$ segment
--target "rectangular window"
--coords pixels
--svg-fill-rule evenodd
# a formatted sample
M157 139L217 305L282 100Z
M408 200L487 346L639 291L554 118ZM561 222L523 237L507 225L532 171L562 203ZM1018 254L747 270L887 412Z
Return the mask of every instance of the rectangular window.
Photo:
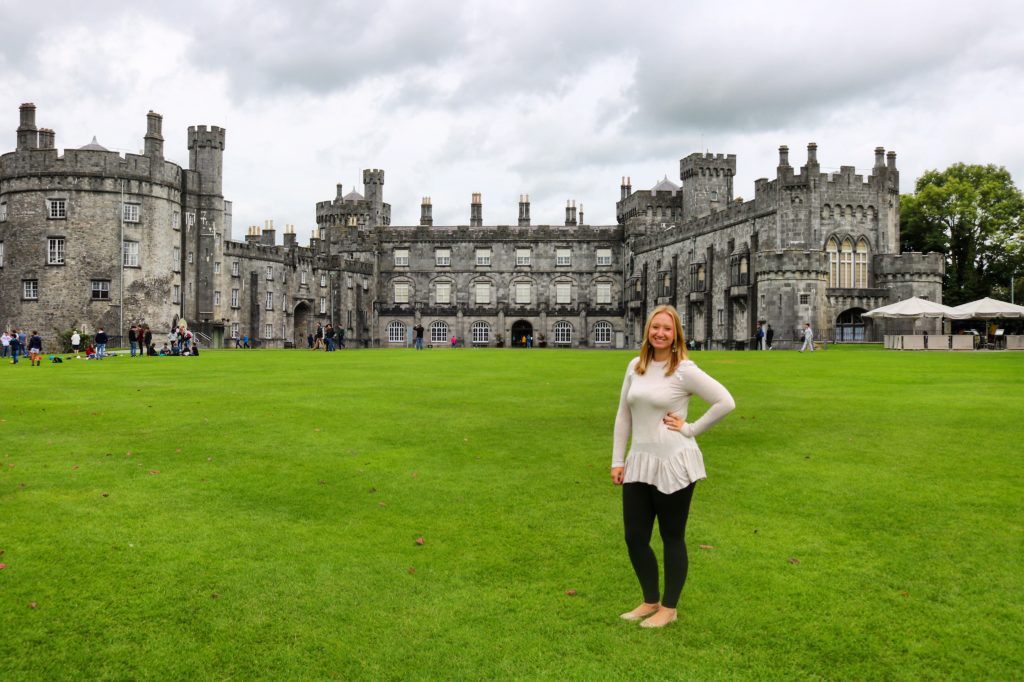
M435 266L446 267L450 266L451 260L451 253L450 249L435 249Z
M179 284L174 284L172 292L172 302L178 305L181 301L181 288Z
M611 304L611 283L598 283L596 286L596 304Z
M7 221L7 202L0 202L0 222Z
M264 332L263 339L272 339L273 335L273 327L271 323L264 324Z
M214 274L220 274L221 269L221 265L220 262L214 262L214 266L213 270Z
M320 286L322 287L326 287L327 285L327 275L325 274L321 274L320 279Z
M451 301L451 284L446 282L440 282L435 285L435 292L436 304L441 305L448 305Z
M91 280L91 296L92 300L109 300L110 296L110 280Z
M240 265L239 261L233 261L232 264L232 270L231 275L237 277L240 273Z
M515 285L515 302L518 304L529 304L531 301L531 285L528 283L519 283Z
M47 265L65 265L65 238L48 238Z
M488 249L476 249L476 266L491 266L491 249L487 248Z
M487 283L477 283L475 286L475 300L477 304L490 304L490 285Z
M194 212L186 212L185 217L186 227L190 229L195 226L196 216Z
M799 296L799 301L800 305L808 305L810 302L810 295L806 293L801 293Z
M188 250L187 255L187 263L189 264L193 264L193 252Z
M556 266L571 266L571 249L556 249Z
M122 207L122 217L124 222L131 223L138 223L140 216L140 205L136 203L125 203Z
M171 228L175 230L180 230L180 211L174 210L171 214L170 220Z
M516 266L531 266L531 249L527 248L516 249Z
M139 267L139 243L132 241L123 241L123 263L124 267Z
M213 298L213 305L218 307L221 303L221 292L219 291L214 291Z
M326 297L319 297L319 310L320 314L326 314L327 310L327 301Z
M394 265L397 267L407 267L409 264L409 249L394 249Z
M571 283L556 283L556 304L571 304Z
M239 301L239 289L232 289L231 296L230 304L232 308L240 308Z
M724 325L725 321L725 313L724 309L719 308L717 311L718 325Z
M300 273L300 285L305 286L307 283L307 274L306 270L301 270Z
M610 266L612 263L612 250L606 248L596 249L596 266Z
M396 282L394 285L394 302L397 304L404 304L409 302L409 283Z
M0 242L0 267L3 267L4 263L4 243L1 239Z
M180 272L180 262L181 258L180 251L180 247L175 246L172 250L172 267L174 272Z
M231 338L235 339L239 338L239 322L231 322Z
M273 297L273 293L268 291L265 298L265 309L269 311L274 310Z
M23 280L23 299L38 299L39 287L38 280Z
M49 219L66 219L66 199L48 199L48 215Z
M272 266L266 266L266 280L273 280L273 270Z

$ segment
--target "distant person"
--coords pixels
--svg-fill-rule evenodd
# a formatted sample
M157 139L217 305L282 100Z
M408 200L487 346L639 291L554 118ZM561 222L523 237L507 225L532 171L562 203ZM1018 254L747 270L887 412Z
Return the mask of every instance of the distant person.
M311 333L307 335L307 346L309 350L313 350L314 348L314 335Z
M332 324L328 323L324 330L324 340L327 352L331 352L335 351L335 332Z
M137 326L136 333L136 342L138 346L139 354L140 357L145 355L145 330L142 324Z
M98 329L94 339L96 358L102 360L106 354L106 346L108 342L108 336L102 327L98 328Z
M130 357L135 358L138 347L137 338L137 329L135 325L131 325L128 335L130 346Z
M0 357L6 358L8 356L10 349L11 336L9 332L5 330L0 337Z
M423 350L423 345L424 327L418 322L414 328L415 336L415 350Z
M152 331L148 325L146 325L144 335L144 342L147 349L154 348L153 338ZM147 353L150 355L155 355L155 351L154 353Z
M76 357L79 357L81 345L81 336L77 330L74 330L72 335L70 339L71 347L74 352Z
M809 349L812 353L814 351L813 332L810 323L805 323L805 327L803 333L803 344L799 352L804 352L804 350Z
M22 346L18 330L16 329L12 329L9 345L12 357L11 364L18 364L20 355L22 350Z
M39 366L41 362L40 358L42 351L42 340L37 331L33 330L31 336L28 341L28 351L30 359L30 366Z
M771 350L773 346L773 342L774 332L770 324L766 324L765 337L766 350Z
M688 567L685 531L695 484L706 477L702 454L695 439L736 407L730 392L687 359L684 334L678 313L672 305L657 306L647 319L640 354L630 362L623 382L614 431L611 477L613 484L622 486L622 507L627 550L643 594L642 604L620 616L623 620L642 621L642 628L661 628L677 619L676 607L687 577ZM664 591L659 591L659 562L650 545L655 519L664 545ZM710 406L693 424L686 421L690 396L697 395Z
M323 337L323 327L319 322L315 331L314 338L314 349L319 350L324 348Z
M456 348L457 346L458 341L456 336L452 335L450 342L452 348Z
M765 350L765 331L762 323L759 322L757 327L756 336L755 334L756 342L756 350Z
M346 348L345 341L345 328L339 328L338 332L339 348Z
M242 348L241 341L241 337L237 335L234 338L234 348L238 349Z
M251 348L249 341L249 336L244 334L243 339L243 349L247 349Z

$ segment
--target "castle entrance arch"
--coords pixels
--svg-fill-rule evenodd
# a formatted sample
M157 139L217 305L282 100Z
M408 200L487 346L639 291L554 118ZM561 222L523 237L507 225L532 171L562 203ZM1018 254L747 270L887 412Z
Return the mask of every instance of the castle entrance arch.
M850 308L843 312L836 318L835 331L835 343L850 342L862 342L866 340L866 325L865 321L861 316L866 310L862 308Z
M533 334L533 328L530 322L523 320L518 320L511 326L511 347L527 347Z
M304 301L297 304L294 310L293 319L293 340L295 348L307 348L307 337L312 331L311 306Z

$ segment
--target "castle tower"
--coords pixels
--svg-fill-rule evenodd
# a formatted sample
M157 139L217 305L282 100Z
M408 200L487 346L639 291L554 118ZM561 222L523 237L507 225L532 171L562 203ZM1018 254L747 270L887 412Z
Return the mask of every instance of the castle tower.
M379 169L367 169L363 170L364 198L369 204L369 214L368 227L377 227L383 225L383 197L384 171Z
M477 227L482 226L482 197L481 193L473 193L471 198L470 225L472 227Z
M420 226L432 226L433 223L432 218L432 206L431 199L428 195L422 198L421 205L421 209Z
M694 153L680 160L680 177L682 181L682 211L684 220L700 218L729 205L733 197L733 180L736 170L736 158L734 154L712 154Z
M530 200L528 194L521 194L519 200L519 208L518 225L522 227L529 226L531 221L530 214Z
M147 115L147 132L144 138L145 150L144 152L145 156L155 159L163 159L163 147L164 139L162 135L162 116L150 110Z
M213 265L217 234L225 229L225 204L222 192L223 165L226 131L221 127L200 125L188 127L189 172L186 176L183 210L193 217L186 221L186 229L182 230L182 252L193 254L193 263L183 266L181 314L199 330L211 336L214 311L213 300ZM155 137L149 137L146 144L159 142Z
M204 124L199 126L189 126L188 131L189 169L200 174L200 185L197 189L203 194L222 196L223 158L225 143L226 132L223 128L212 126L208 129Z
M20 124L17 130L17 151L20 151L38 148L38 132L35 119L36 113L36 106L32 103L24 103L20 105Z

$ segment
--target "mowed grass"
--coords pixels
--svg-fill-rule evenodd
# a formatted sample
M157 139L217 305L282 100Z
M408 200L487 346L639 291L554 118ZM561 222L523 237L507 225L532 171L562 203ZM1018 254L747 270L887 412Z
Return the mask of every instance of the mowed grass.
M114 359L0 368L0 564L0 675L5 679L809 679L1020 679L1024 656L1024 483L1021 463L1024 405L1024 353L924 354L834 348L818 353L695 353L696 362L731 389L739 408L700 440L711 477L697 486L688 532L691 566L676 625L649 632L616 617L640 600L622 539L619 491L608 483L611 433L623 372L633 353L541 350L220 351L194 358Z

